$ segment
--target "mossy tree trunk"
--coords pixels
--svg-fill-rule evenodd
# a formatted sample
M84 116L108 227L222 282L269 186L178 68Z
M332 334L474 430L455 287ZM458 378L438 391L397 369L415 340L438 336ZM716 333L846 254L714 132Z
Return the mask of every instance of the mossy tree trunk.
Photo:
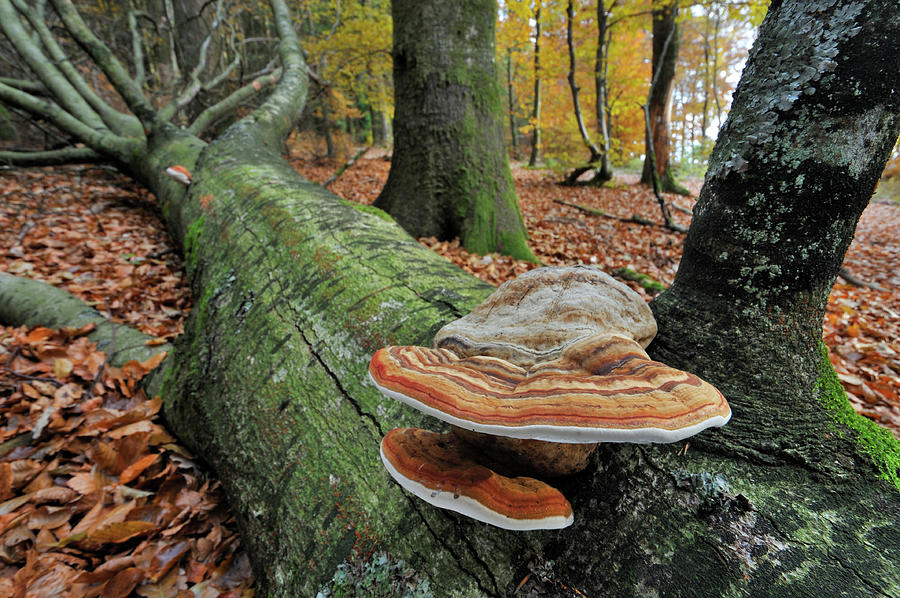
M495 70L494 46L496 2L492 0L469 0L462 2L399 0L392 3L395 100L394 150L389 177L375 205L391 214L412 236L433 236L443 240L458 237L468 250L479 253L501 252L522 259L536 260L527 245L527 235L515 195L504 142L502 102Z
M788 3L770 9L713 153L673 286L652 303L661 328L653 347L657 355L728 385L722 390L732 401L736 417L718 437L741 441L743 455L770 463L790 461L828 470L836 463L834 453L822 450L824 422L835 415L822 410L821 324L828 296L862 213L900 131L900 97L895 86L900 77L900 64L892 58L900 49L900 13L892 2L854 2L819 19L806 9L816 3ZM742 378L733 376L735 364L741 364ZM683 351L684 344L694 347L689 355Z
M394 573L407 582L428 578L436 596L556 596L580 593L593 596L892 596L900 594L900 491L883 477L897 476L898 448L889 434L855 418L818 344L824 296L900 124L900 109L890 82L898 79L898 14L893 0L872 0L825 7L817 2L775 3L769 11L716 151L676 284L654 304L662 330L650 353L676 366L688 366L718 385L733 404L734 418L725 428L693 438L689 446L602 445L586 471L554 482L573 502L577 521L564 531L510 533L422 504L391 482L378 457L378 441L389 429L403 424L437 428L437 423L377 393L365 375L371 353L384 344L428 344L440 325L467 312L491 290L418 244L380 211L348 203L299 178L278 156L279 141L300 109L304 88L299 52L288 55L284 79L269 102L204 148L176 135L149 151L135 172L158 191L174 238L184 246L196 304L173 356L166 360L165 412L175 432L215 468L229 496L259 580L260 596L314 596L346 558L358 563L377 551L391 558L369 560L372 576ZM159 166L177 158L195 171L188 193L161 178ZM785 56L796 78L777 82ZM279 29L287 47L295 44L289 26ZM714 226L734 227L715 235Z

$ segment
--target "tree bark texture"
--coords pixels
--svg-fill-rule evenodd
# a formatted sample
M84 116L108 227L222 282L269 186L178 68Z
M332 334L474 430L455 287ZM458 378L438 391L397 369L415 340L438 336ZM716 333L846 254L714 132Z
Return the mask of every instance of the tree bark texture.
M527 236L515 193L504 143L502 103L495 69L494 48L494 16L497 4L492 0L472 0L457 2L400 0L392 4L394 31L393 51L396 111L394 149L389 179L374 205L390 213L410 235L450 239L458 237L469 251L485 254L498 251L519 258L536 260L527 245Z
M669 143L671 109L679 44L679 29L677 21L677 2L664 5L653 10L652 25L652 78L648 100L648 109L650 122L652 143L655 160L656 173L663 191L674 191L678 189L669 163L670 153ZM651 184L652 180L651 164L645 159L641 179L642 184Z
M774 6L760 32L711 159L707 175L685 243L683 259L672 288L654 302L663 322L658 348L683 344L683 337L698 341L695 359L725 374L735 361L751 364L755 384L766 390L768 376L785 378L768 386L784 397L777 401L759 403L758 407L775 411L788 397L795 407L812 397L818 370L818 342L825 303L859 219L900 131L900 112L896 83L900 78L900 65L890 57L900 51L899 14L889 2L852 3L840 9L832 5L821 21L812 15L816 2L800 2ZM738 433L739 423L728 427L722 434ZM763 371L763 362L776 365Z

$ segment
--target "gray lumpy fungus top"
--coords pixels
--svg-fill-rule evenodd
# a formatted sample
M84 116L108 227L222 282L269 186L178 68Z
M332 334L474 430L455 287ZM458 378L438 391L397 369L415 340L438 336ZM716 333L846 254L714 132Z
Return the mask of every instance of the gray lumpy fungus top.
M538 363L556 358L564 347L577 340L601 332L616 333L633 339L643 347L648 345L657 332L656 322L648 305L636 292L597 268L586 266L544 267L533 270L503 284L469 314L448 324L438 331L434 340L435 347L449 349L463 357L482 355L497 357L526 368Z

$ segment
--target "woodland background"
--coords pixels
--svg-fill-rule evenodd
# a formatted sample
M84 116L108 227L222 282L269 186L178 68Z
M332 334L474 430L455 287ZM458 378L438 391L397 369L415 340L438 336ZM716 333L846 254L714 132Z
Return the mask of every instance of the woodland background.
M154 363L112 368L78 331L0 329L0 558L0 591L54 595L67 588L78 595L130 596L252 594L252 576L214 478L166 432L157 417L158 401L143 396L136 383ZM564 2L541 3L541 68L534 70L535 6L532 2L501 2L497 25L497 64L509 118L507 134L516 187L534 253L545 264L596 263L651 299L673 280L683 236L659 225L624 222L635 215L658 223L658 208L651 190L637 183L645 136L643 114L650 77L650 2L612 1L605 4L610 19L608 60L597 66L596 3L580 4L575 22L577 78L583 107L596 106L595 68L606 74L611 157L618 176L604 187L559 186L563 173L583 162L587 152L575 122L569 85ZM180 260L167 239L152 196L109 168L93 165L24 170L4 169L0 186L0 271L45 281L67 289L110 316L165 342L177 336L191 303ZM371 204L385 182L389 167L392 108L390 5L384 2L298 2L295 12L313 83L304 118L283 149L295 168L311 180L323 183L340 172L327 188L351 201ZM822 325L833 364L856 409L900 435L900 242L895 234L900 221L900 156L895 152L874 200L862 217ZM681 45L672 107L671 146L678 177L692 195L666 195L680 224L687 225L712 143L766 4L707 2L681 7ZM206 3L201 21L212 31L218 15L236 17L207 64L211 72L226 69L221 83L185 99L194 115L248 82L275 71L271 49L275 35L264 2ZM163 104L189 73L179 72L180 57L200 48L205 37L177 39L172 19L147 11L135 28L151 48L173 51L146 73L146 85ZM499 255L471 255L455 242L424 238L420 242L494 285L535 266ZM132 41L127 3L97 1L77 3L112 45L127 49ZM53 144L55 132L0 103L0 139L5 147ZM398 590L364 571L352 582L338 576L322 595ZM535 126L543 130L537 166L526 165ZM544 84L540 117L534 117L535 78ZM592 136L599 130L595 110L584 111ZM0 54L4 67L17 62L6 46ZM235 113L244 114L254 106L252 98ZM106 84L94 74L99 90Z

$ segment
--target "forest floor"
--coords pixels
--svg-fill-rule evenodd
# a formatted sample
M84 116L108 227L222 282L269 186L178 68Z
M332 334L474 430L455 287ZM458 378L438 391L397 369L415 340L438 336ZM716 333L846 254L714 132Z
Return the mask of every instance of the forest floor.
M136 383L155 364L134 362L116 369L84 338L85 330L52 330L0 327L0 596L250 596L254 582L221 489L215 478L167 433L159 415L160 400L143 396ZM0 271L39 279L69 290L115 320L132 325L163 342L179 335L191 303L180 259L169 243L151 195L107 168L80 166L3 172L0 182ZM547 265L595 264L625 280L648 300L674 280L684 236L662 228L623 222L634 215L660 223L659 208L651 192L624 174L603 188L561 187L552 173L514 165L513 173L533 252ZM864 213L844 265L847 273L880 289L852 285L840 279L832 291L824 322L824 338L839 376L856 409L900 434L900 205L873 202ZM422 243L488 282L498 285L535 265L498 255L471 255L454 242L420 239ZM378 151L371 151L328 187L348 200L371 204L385 182L390 165ZM291 163L310 180L323 182L341 166L335 162L296 158ZM694 198L667 195L679 224L688 225ZM574 205L603 212L609 216L592 215ZM699 182L688 186L696 195Z

